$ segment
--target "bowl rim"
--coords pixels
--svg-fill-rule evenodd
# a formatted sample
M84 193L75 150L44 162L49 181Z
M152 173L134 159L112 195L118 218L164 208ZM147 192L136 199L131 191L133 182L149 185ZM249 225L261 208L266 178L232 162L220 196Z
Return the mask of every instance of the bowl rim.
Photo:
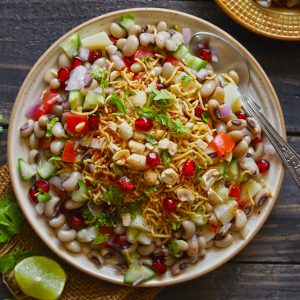
M225 37L235 44L246 53L251 63L255 65L266 82L271 92L278 114L284 140L286 140L286 132L284 119L279 100L273 87L269 79L262 68L249 51L236 40L220 28L205 20L192 15L174 10L148 7L146 8L138 8L126 9L110 12L94 18L82 23L66 33L52 44L41 56L34 65L26 77L19 91L14 104L10 120L14 119L22 99L22 96L30 84L29 79L35 70L62 41L72 34L97 21L127 13L141 13L148 12L159 13L159 12L178 15L196 21L200 21L217 31L222 33ZM13 123L10 123L8 133L7 154L8 152L8 163L13 190L24 215L35 232L47 247L65 262L83 272L94 277L111 283L129 286L128 285L115 279L102 276L100 272L96 274L89 270L75 263L76 260L67 258L59 249L37 230L30 218L29 213L24 207L19 199L22 199L22 191L17 189L16 182L19 178L15 166L15 159L12 155L13 142L14 140L12 133ZM281 164L280 172L279 183L275 192L272 203L265 212L264 216L256 228L249 233L247 240L221 261L199 273L188 276L184 278L179 278L175 277L171 282L165 283L162 281L157 283L147 282L137 286L140 287L158 287L167 286L184 282L204 275L216 269L226 263L241 251L254 237L264 224L273 208L277 200L281 187L284 173L284 169Z
M228 5L228 1L220 0L215 0L219 7L231 18L239 24L251 31L262 36L278 40L293 41L300 41L300 35L294 35L280 34L269 32L267 30L259 28L260 23L258 22L251 24L248 20L248 22L238 14L232 11ZM284 11L289 8L265 8L260 6L253 0L247 0L248 4L245 0L244 4L249 8L250 3L249 1L253 2L255 8L255 12L251 15L255 15L255 13L263 12L269 15L273 20L280 18L277 23L281 24L283 18L286 18L292 16L299 16L298 19L300 22L299 8L292 8L288 10L297 10L297 13L293 13L293 11ZM300 24L298 30L300 33ZM273 24L277 24L276 22Z

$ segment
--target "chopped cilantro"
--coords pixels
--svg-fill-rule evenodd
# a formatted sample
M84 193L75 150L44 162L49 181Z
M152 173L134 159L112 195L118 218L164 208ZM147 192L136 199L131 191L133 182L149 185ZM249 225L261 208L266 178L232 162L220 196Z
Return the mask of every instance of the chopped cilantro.
M103 211L104 212L100 212L96 215L96 219L95 223L97 228L104 227L102 226L114 227L115 225L115 223L112 217L107 213Z
M145 107L141 108L141 109L137 111L137 113L140 117L144 117L148 119L153 120L156 118L156 112L154 110L147 107Z
M146 56L139 59L143 62L150 62L151 61L151 57L150 56Z
M166 165L170 164L170 163L172 159L171 155L166 151L161 151L159 154L159 156L161 159L164 165Z
M157 191L157 188L154 186L150 187L144 189L144 194L149 198L151 194Z
M101 244L107 242L109 239L109 234L103 234L99 233L94 239L93 242L96 244Z
M171 222L171 227L173 231L177 231L180 226L181 225L174 222Z
M191 131L186 127L184 126L180 120L181 119L177 119L174 121L172 121L172 123L170 127L169 127L171 134L173 134L175 136L181 137L189 133Z
M122 101L120 97L115 93L114 92L108 100L107 103L111 105L113 105L117 107L120 113L125 114L126 110L126 106L125 105Z
M173 240L168 246L169 250L171 253L175 258L179 258L180 257L180 253L179 248L177 242Z
M82 214L84 221L88 223L94 220L96 220L96 219L92 214L87 206L85 206L82 212Z
M45 136L47 140L50 140L52 136L53 135L52 130L54 126L59 120L59 118L58 117L54 117L54 119L53 117L49 123L47 123L47 127L46 136Z
M189 76L185 75L181 77L181 81L185 84L186 84L190 83L191 79Z
M136 201L138 202L131 203L126 206L122 207L120 211L120 214L130 213L133 220L137 215L139 215L141 210L141 206L143 202L144 201Z
M20 227L23 220L23 216L19 207L14 197L12 196L7 196L0 200L0 243L3 243L9 241L12 237L20 232Z
M112 170L116 176L120 176L124 174L123 173L121 169L120 169L118 165L114 164L112 164L111 168Z
M61 157L57 156L53 156L49 159L47 160L50 161L60 161L63 159Z
M107 191L103 194L103 198L110 204L119 205L123 202L123 196L121 192L117 189L112 186L107 185Z
M156 145L158 143L155 138L155 134L145 133L145 135L147 142L151 143L152 145Z
M208 112L206 111L204 112L202 112L201 116L203 120L206 124L209 124L210 122L210 116Z
M132 96L136 94L136 92L132 90L128 90L126 89L124 90L123 91L124 95L127 96Z
M159 114L156 116L156 120L157 119L159 123L161 123L162 126L169 127L169 126L172 122L172 119L168 116L164 114Z
M195 177L194 175L195 180L200 180L202 168L200 166L198 162L196 162L196 168Z
M37 253L35 251L31 250L24 251L18 246L16 246L12 252L11 250L11 253L3 255L0 258L0 273L2 273L3 274L13 270L16 264L23 260L24 259L31 256L37 255Z
M168 107L174 105L175 96L169 92L165 89L159 90L154 89L151 94L154 94L154 96L153 100L155 101L155 105L159 106L160 107Z
M50 200L51 200L51 195L47 192L41 191L36 195L39 202L44 203Z
M202 205L201 205L194 211L198 214L204 214L205 210L204 206Z

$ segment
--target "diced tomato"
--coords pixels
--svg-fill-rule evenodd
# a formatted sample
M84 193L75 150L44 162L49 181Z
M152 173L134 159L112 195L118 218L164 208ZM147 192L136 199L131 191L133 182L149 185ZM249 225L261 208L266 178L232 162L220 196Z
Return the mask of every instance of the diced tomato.
M34 114L34 120L37 120L43 115L49 114L52 108L56 102L60 99L60 95L52 90L50 90L45 93L44 93L43 97L41 101L41 104L37 109Z
M66 119L67 127L67 131L73 134L77 134L82 135L88 132L89 129L88 124L88 116L77 115L72 113L67 113L65 117ZM82 129L80 130L77 128L76 130L77 125L82 124L80 123L84 123Z
M145 49L140 49L136 51L133 57L135 61L135 59L140 59L146 57L150 57L154 58L155 56L155 55L154 51Z
M176 66L178 66L180 61L173 56L168 54L165 59L166 62L170 62L172 64Z
M223 156L230 152L233 148L235 146L235 142L232 137L228 134L224 132L220 132L220 133L216 135L210 144L216 152L219 157Z
M99 233L104 234L108 234L110 235L114 233L113 227L105 226L101 226L103 227L99 228Z
M52 141L52 139L49 139L49 140L44 137L40 139L40 144L39 144L42 149L49 149L50 147L50 145Z
M131 69L130 68L133 63L134 63L131 58L125 57L122 58L122 59L125 65L124 69L125 68Z
M240 197L241 188L240 184L235 184L231 186L229 194L229 197L236 198L238 200Z
M133 77L134 82L136 80L143 79L144 74L142 73L136 73Z
M76 160L76 153L75 149L74 142L70 140L69 139L66 143L62 156L62 161L67 162L75 162Z
M114 45L116 44L117 40L114 36L110 35L109 36L109 37L111 41Z

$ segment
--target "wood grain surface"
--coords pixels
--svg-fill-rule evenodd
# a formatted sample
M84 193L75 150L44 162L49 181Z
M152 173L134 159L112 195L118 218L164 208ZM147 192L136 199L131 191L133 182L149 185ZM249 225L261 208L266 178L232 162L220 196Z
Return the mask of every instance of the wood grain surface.
M100 1L80 0L0 0L0 110L4 118L4 130L0 135L0 163L4 164L6 160L6 144L9 119L15 98L22 83L31 67L43 52L59 37L75 26L89 19L104 13L131 7L160 7L174 9L200 17L220 27L237 39L252 53L267 73L280 99L285 118L289 142L300 154L300 43L271 40L254 34L241 27L225 15L213 1L176 1L172 0L158 1L151 1L141 0L137 1L109 0ZM170 299L206 299L300 299L300 201L299 190L293 182L289 174L285 174L283 185L279 198L267 222L252 242L237 256L233 260L214 272L193 281L172 287L165 288L161 294L157 296L156 300ZM0 299L10 297L6 289L0 284Z

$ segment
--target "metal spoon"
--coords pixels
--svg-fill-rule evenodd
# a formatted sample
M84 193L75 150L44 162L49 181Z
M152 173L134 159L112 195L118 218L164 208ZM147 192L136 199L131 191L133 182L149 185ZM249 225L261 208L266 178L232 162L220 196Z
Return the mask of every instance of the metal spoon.
M283 163L291 174L298 186L300 186L300 157L282 138L261 112L259 107L250 92L249 86L250 80L250 73L249 62L244 56L236 47L228 41L214 34L205 32L198 32L193 35L190 44L190 48L193 53L196 49L197 45L201 42L207 42L212 50L218 54L218 62L214 64L215 72L225 72L231 70L235 70L239 75L239 90L242 96L242 104L244 109L248 114L253 116L260 124L265 134L276 150Z

